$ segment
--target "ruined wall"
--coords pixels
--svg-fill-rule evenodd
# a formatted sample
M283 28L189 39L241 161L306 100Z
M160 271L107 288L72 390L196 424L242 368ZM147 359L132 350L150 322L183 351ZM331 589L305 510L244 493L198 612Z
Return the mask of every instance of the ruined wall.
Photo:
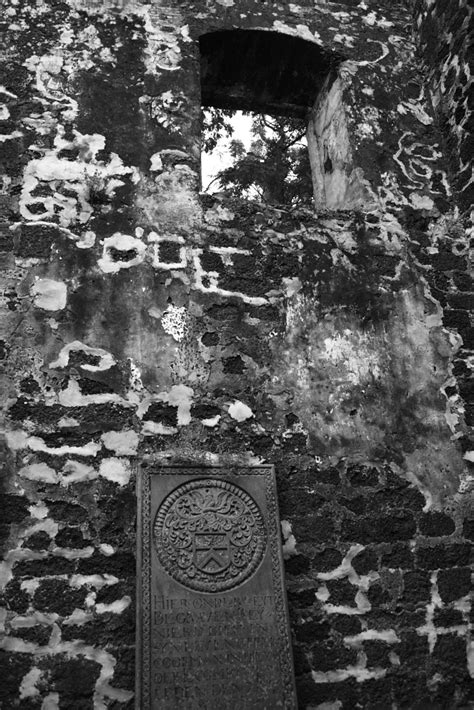
M403 4L366 2L278 4L236 0L151 4L128 2L19 2L8 5L1 117L4 135L2 246L5 262L2 395L6 421L0 613L5 632L0 653L6 679L0 686L0 708L121 708L134 707L135 462L275 464L277 476L300 707L466 707L471 704L474 655L471 644L470 564L474 534L468 467L473 459L466 409L471 340L466 226L456 214L440 132L411 34L413 18ZM312 213L199 195L199 34L238 27L273 30L298 36L344 54L339 74L351 152L351 169L364 190L357 209Z
M473 163L474 149L473 136L474 132L473 111L472 43L473 39L473 19L474 9L468 0L458 0L454 3L443 0L432 2L421 0L415 3L415 13L420 53L425 63L426 74L433 104L446 140L446 152L450 160L452 183L462 211L470 211L474 202Z

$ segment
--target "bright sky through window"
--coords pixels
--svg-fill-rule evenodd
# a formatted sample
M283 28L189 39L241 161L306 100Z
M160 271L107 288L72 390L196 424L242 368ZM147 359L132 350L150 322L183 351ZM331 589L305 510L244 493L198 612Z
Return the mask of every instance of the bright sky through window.
M233 136L224 136L219 138L216 148L210 152L203 151L201 158L201 170L202 190L211 193L216 192L222 189L219 183L215 178L220 171L232 165L233 159L230 153L229 147L232 140L238 140L242 142L247 151L250 147L252 139L251 132L253 117L251 114L240 111L236 111L234 115L229 119L233 129Z

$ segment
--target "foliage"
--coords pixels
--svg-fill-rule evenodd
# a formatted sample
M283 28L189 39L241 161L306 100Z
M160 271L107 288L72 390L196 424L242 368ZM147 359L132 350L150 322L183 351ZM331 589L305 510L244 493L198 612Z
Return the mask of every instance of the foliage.
M204 150L210 152L215 148L220 137L228 137L228 150L233 160L232 165L221 170L213 181L233 196L250 196L257 195L259 199L274 204L293 206L310 203L312 198L312 186L311 173L307 148L305 140L306 128L304 121L298 119L257 114L252 114L252 141L249 149L236 137L231 121L234 112L217 109L206 109L204 116Z

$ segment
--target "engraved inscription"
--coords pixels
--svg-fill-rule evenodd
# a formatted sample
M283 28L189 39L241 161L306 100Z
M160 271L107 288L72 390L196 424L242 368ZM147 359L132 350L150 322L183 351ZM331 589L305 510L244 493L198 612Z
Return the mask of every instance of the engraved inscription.
M198 479L179 486L163 502L158 510L153 528L155 548L162 566L171 577L189 589L204 592L219 592L231 589L248 579L257 569L262 559L266 545L266 532L263 517L256 503L247 492L230 482L214 479Z
M280 674L278 652L279 642L271 595L256 594L240 596L197 598L176 597L168 599L154 594L153 605L153 622L156 632L152 637L154 701L157 707L181 708L184 701L187 709L206 709L233 710L237 707L259 710L274 707L275 678Z

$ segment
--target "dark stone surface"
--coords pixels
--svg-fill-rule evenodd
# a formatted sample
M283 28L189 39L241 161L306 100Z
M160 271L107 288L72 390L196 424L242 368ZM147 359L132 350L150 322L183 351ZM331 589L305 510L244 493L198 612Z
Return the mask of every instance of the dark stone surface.
M463 623L463 615L461 611L455 609L445 608L436 608L434 615L434 623L440 626L447 627L455 625L459 625Z
M344 539L365 544L385 542L395 542L399 540L406 540L412 538L416 531L416 523L410 512L401 512L400 513L391 515L365 517L353 520L349 519L343 520L341 535Z
M430 547L426 547L418 548L416 554L417 562L417 566L423 569L434 569L445 568L468 564L472 555L472 546L466 543L457 543L448 545L437 545Z
M391 547L390 550L383 553L381 559L381 563L382 567L408 569L412 569L414 565L414 556L407 543L397 543Z
M464 537L474 542L474 518L470 519L466 519L463 524L463 533Z
M24 546L32 550L39 551L43 551L48 549L51 542L50 536L46 532L41 531L30 536L24 541Z
M308 588L293 592L288 592L288 600L292 607L300 608L304 608L311 607L316 601L316 597L317 587L315 588Z
M121 614L105 613L97 616L91 621L81 626L71 625L63 626L62 633L62 638L66 641L71 641L78 639L85 643L93 645L97 644L119 648L126 646L133 646L135 642L135 611L134 607L129 607Z
M431 512L425 514L420 517L419 526L420 524L420 531L423 535L430 536L443 536L452 534L455 530L455 523L448 515L436 512Z
M28 500L20 496L6 494L2 496L2 523L20 523L24 518L29 516L28 507L29 503Z
M330 580L325 583L330 593L329 602L334 605L342 605L355 606L355 595L359 589L346 579L339 579L337 580Z
M472 589L471 584L471 568L455 568L447 570L443 570L439 572L437 581L439 594L444 603L448 603L458 599L470 593Z
M16 699L19 695L19 688L24 676L29 672L33 660L30 654L10 653L4 650L0 649L0 665L2 669L2 681L0 684L0 706L6 708L12 707L11 705L12 699Z
M361 632L361 623L359 618L355 615L335 614L330 614L329 621L333 629L344 636L352 636Z
M90 540L85 540L80 529L76 527L63 527L57 534L55 538L55 545L64 548L72 548L79 549L87 546L91 544Z
M330 630L330 627L327 621L311 620L300 624L295 627L295 639L300 642L312 643L317 640L322 640L328 638Z
M378 556L375 550L366 548L355 556L352 561L352 565L356 572L360 575L364 575L368 574L371 570L377 570L378 562Z
M410 571L405 573L403 578L404 588L403 599L406 603L411 605L426 604L431 597L431 589L430 574L422 571Z
M120 649L114 649L113 654L117 661L114 670L114 677L112 685L119 688L133 691L135 683L135 651L134 647L127 648L125 647Z
M56 613L62 616L67 616L71 614L75 608L82 608L88 592L86 588L72 588L65 580L59 579L48 579L41 581L34 594L33 601L34 607L43 612L51 612Z
M379 482L379 477L377 469L364 466L357 466L356 465L348 467L346 474L348 480L352 486L376 486Z
M429 657L429 646L427 636L422 636L415 632L405 632L400 634L400 644L396 645L395 650L399 657L402 666L409 670L416 668L423 668L427 662Z
M437 638L433 653L434 658L439 662L446 666L462 669L466 662L466 643L464 639L456 634L448 634L444 635L439 635Z
M82 710L92 708L92 700L96 682L102 668L99 664L80 655L73 659L61 654L46 657L42 664L49 674L51 687L55 692L59 693L61 710L73 707Z
M331 540L335 538L335 527L334 518L330 516L316 515L307 515L299 517L292 522L292 527L295 537L302 542L314 542L319 544Z
M46 499L45 502L48 507L50 516L59 521L63 521L72 524L82 523L88 519L88 512L84 507L68 501L60 500L50 500Z
M311 561L311 569L319 573L326 573L338 567L342 561L343 557L339 550L332 548L327 548L316 554Z
M291 575L303 575L309 572L310 568L310 560L303 555L296 555L291 557L284 562L286 572Z
M95 551L92 556L79 560L78 565L78 573L83 575L100 574L110 574L120 578L134 577L136 572L136 561L134 556L127 552L118 552L108 556Z
M348 648L342 644L331 641L321 642L312 644L312 655L314 667L321 671L328 671L335 670L339 668L343 668L349 665L355 665L357 658L356 650Z
M374 640L364 642L363 649L367 657L367 666L370 667L374 666L379 667L389 667L391 664L389 656L390 652L393 650L392 646L382 641Z
M169 427L177 427L177 407L160 402L154 402L148 408L144 416L145 419L157 422Z
M378 607L390 603L391 599L389 592L379 583L372 583L367 593L368 600L373 607Z
M4 590L4 597L7 608L8 609L19 614L24 614L27 610L29 606L29 597L25 590L21 590L21 580L14 579L8 582Z
M26 560L17 562L14 566L13 571L15 577L41 577L51 575L67 575L72 574L75 570L76 562L72 560L68 560L61 557L54 557L50 556L46 558L35 560Z
M50 639L52 631L51 626L38 624L38 625L31 627L21 627L15 630L15 636L29 642L41 645L47 645Z

